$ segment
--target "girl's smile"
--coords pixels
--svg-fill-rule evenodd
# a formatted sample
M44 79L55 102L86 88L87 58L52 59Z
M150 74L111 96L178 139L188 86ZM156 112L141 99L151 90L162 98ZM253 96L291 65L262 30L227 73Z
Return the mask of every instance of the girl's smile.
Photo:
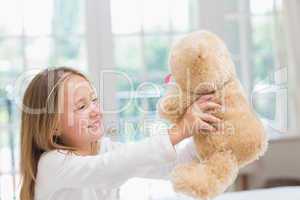
M100 139L103 134L102 115L100 111L100 107L97 96L95 91L92 87L89 81L82 77L77 75L70 75L63 83L60 88L59 101L59 107L61 111L59 124L60 128L60 133L59 137L61 137L64 143L69 145L78 149L85 154L89 152L91 143L95 143Z

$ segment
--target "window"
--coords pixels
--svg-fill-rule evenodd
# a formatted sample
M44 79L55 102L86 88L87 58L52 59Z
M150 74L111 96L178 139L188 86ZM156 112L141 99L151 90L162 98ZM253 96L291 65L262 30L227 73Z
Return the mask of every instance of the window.
M285 49L285 33L283 29L282 4L282 0L269 0L265 1L253 0L244 0L240 1L234 0L225 0L225 39L230 49L237 67L237 72L244 86L248 87L248 91L250 96L255 110L268 125L280 131L286 131L287 125L287 88L286 83L287 77L287 61Z
M168 74L167 63L167 58L171 43L178 37L188 32L199 29L206 29L211 30L222 36L228 46L236 65L237 73L250 99L253 95L252 90L263 87L271 87L275 82L275 74L285 70L279 70L286 66L286 56L283 50L284 44L282 17L282 0L270 0L263 2L256 0L226 0L216 7L214 1L170 1L166 0L159 3L155 1L141 1L121 2L117 0L112 0L111 4L113 41L114 45L114 60L116 64L116 69L127 73L133 82L134 90L140 89L140 84L146 81L151 81L161 88L164 75ZM277 122L278 116L286 114L287 100L283 99L282 90L270 93L264 90L263 95L261 91L253 99L253 106L259 115L273 124L283 122ZM122 119L131 120L135 123L153 115L155 110L155 105L159 96L144 96L138 95L126 110L120 113L119 117ZM129 102L129 83L124 79L118 79L117 84L117 96L119 109ZM124 140L143 138L136 134L141 133L131 128L127 133L120 133L125 137ZM151 86L141 88L144 93L151 92ZM216 9L215 14L211 14L211 8ZM223 27L216 31L215 27ZM151 111L146 113L141 111ZM152 11L155 10L155 16Z
M144 137L139 130L146 120L154 117L156 109L156 104L161 92L164 78L168 73L168 55L172 42L177 38L195 29L197 1L191 0L155 0L151 1L143 0L132 0L128 1L116 0L111 0L111 14L114 51L114 57L116 69L127 74L132 81L135 92L133 101L130 101L130 85L124 77L118 79L117 84L117 93L118 107L122 108L128 104L128 108L121 112L119 116L122 121L126 121L127 127L120 133L122 141L137 140Z
M19 126L20 122L19 110L9 96L15 95L13 89L16 78L32 69L41 69L50 66L67 65L74 66L84 71L87 71L86 62L85 32L84 15L85 2L81 0L47 0L43 1L31 0L13 0L2 2L0 8L0 164L0 199L12 199L17 192L19 184L19 140L20 130Z

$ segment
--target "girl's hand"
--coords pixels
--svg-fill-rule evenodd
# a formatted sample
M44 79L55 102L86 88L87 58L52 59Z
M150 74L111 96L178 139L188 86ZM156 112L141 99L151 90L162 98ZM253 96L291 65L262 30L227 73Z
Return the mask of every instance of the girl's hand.
M178 143L184 139L192 136L192 133L197 132L197 133L202 132L210 132L217 131L217 130L213 125L213 124L217 124L221 122L221 119L218 118L209 113L209 111L217 109L221 109L221 105L211 101L213 95L205 95L201 97L188 108L187 111L184 116L180 122L169 129L169 133L172 144L174 145Z

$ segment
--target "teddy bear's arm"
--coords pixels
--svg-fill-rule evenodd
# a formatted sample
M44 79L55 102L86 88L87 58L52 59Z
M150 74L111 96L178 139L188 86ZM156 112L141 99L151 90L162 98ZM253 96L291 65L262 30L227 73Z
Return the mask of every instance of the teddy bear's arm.
M189 106L192 102L190 98L183 92L178 89L174 88L172 88L166 92L166 95L160 99L160 101L158 104L158 111L161 117L168 120L169 122L174 123L178 123L181 119Z

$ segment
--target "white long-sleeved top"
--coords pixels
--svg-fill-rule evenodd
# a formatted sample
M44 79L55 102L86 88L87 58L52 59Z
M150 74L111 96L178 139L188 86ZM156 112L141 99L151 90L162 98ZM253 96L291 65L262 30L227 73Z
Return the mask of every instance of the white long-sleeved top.
M117 189L129 179L135 177L158 178L168 178L168 174L176 164L188 162L196 158L196 152L192 140L187 141L184 146L176 146L174 150L168 135L157 135L135 143L123 144L114 142L107 138L101 138L101 149L99 155L87 156L81 156L62 151L55 150L42 154L38 164L37 178L35 186L35 200L64 200L68 199L77 200L113 200L117 199Z

